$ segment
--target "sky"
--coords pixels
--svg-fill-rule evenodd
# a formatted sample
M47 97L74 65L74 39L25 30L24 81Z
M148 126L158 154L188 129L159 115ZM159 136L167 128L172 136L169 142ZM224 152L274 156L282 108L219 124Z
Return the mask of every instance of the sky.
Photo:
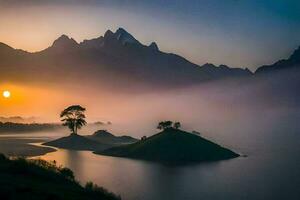
M107 29L115 30L119 27L123 27L145 45L155 40L162 51L177 53L198 64L210 63L219 64L224 64L234 67L247 67L254 70L261 65L270 64L282 58L288 57L300 44L300 2L296 0L171 0L87 0L83 1L75 0L20 0L0 1L0 41L10 45L15 48L22 49L33 52L41 50L51 45L54 40L62 34L66 34L78 41L94 38L104 34Z

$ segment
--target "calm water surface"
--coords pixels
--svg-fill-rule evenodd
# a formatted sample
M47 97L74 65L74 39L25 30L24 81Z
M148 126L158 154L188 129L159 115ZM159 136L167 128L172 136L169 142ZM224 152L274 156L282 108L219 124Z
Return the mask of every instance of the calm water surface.
M259 137L255 135L255 140L248 137L247 142L241 143L242 145L233 147L241 152L247 152L248 156L230 160L217 162L186 166L169 166L148 162L119 158L100 156L87 151L73 151L60 149L56 152L46 154L40 158L52 161L56 160L58 164L69 167L74 171L77 178L82 184L88 181L92 181L97 184L104 187L117 194L120 194L123 199L128 200L164 200L168 199L172 200L225 199L241 199L266 200L264 199L280 200L284 199L295 200L300 199L300 193L299 189L300 183L300 142L300 136L298 131L290 129L290 132L278 135L276 131L271 134L264 132L263 136ZM270 143L266 146L266 138L270 139ZM277 131L281 132L282 128Z

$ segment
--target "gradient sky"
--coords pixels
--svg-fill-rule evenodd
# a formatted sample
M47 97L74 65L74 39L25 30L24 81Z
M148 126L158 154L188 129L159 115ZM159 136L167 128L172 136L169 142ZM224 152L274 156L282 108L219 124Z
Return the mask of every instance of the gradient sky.
M172 0L87 0L83 1L75 0L9 0L0 0L0 41L8 44L14 47L31 51L36 51L46 48L61 34L66 34L79 41L100 36L108 29L115 31L118 27L123 27L143 43L148 44L155 40L162 51L177 53L198 64L209 62L216 64L225 64L235 67L248 67L253 70L258 66L272 63L291 54L294 49L300 45L300 2L296 0Z

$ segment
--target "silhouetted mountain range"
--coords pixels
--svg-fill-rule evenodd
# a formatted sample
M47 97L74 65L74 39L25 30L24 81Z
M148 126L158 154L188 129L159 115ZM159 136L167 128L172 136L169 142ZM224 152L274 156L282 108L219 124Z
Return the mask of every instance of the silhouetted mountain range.
M284 59L280 60L275 63L271 65L265 65L258 68L255 73L264 73L273 71L284 70L294 68L294 69L298 67L299 69L300 67L300 46L298 49L294 51L292 55L287 59Z
M0 134L3 133L14 133L12 134L21 133L28 133L48 131L56 131L62 129L64 128L59 124L45 123L40 124L36 123L22 123L24 122L19 123L7 122L1 122L0 120Z
M39 52L31 53L21 50L16 50L0 42L0 78L4 81L23 81L54 82L78 80L78 76L83 81L98 83L115 87L153 85L162 87L179 86L193 84L204 81L235 77L247 77L254 74L247 69L233 68L223 65L217 66L208 63L201 66L195 64L178 55L160 51L158 46L154 41L149 45L142 44L124 29L120 28L115 32L109 30L102 36L79 43L65 35L63 35L53 42L53 45ZM293 66L298 66L299 62L299 48L289 59L279 61L273 65L260 67L255 73L276 70Z
M26 118L19 116L5 117L1 117L0 115L0 122L4 123L8 122L15 123L35 123L36 119L35 117L30 117Z

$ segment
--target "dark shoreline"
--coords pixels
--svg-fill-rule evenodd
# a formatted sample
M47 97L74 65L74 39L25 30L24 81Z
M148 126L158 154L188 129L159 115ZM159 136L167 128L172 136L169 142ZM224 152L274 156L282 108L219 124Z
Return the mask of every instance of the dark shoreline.
M41 143L47 141L46 139L36 139L21 137L0 137L0 153L2 153L7 156L12 157L28 157L41 156L51 152L55 152L56 150L55 148L39 146L37 145L32 144L35 143Z

